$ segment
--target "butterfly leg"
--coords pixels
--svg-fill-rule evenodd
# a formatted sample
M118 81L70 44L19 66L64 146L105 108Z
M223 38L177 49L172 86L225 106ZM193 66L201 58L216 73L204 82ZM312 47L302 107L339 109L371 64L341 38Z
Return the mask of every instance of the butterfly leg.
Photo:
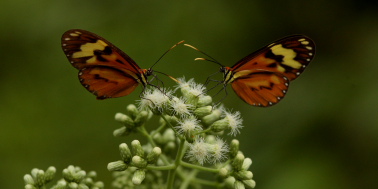
M215 81L210 78L217 74L221 72L218 72L220 71L216 72L212 74L208 77L207 78L204 85L207 86L208 85L210 81Z
M225 94L222 98L215 103L217 105L222 101L228 96L227 87L227 85L224 85L222 89L217 92L213 97L214 97L219 94L223 89L225 93Z

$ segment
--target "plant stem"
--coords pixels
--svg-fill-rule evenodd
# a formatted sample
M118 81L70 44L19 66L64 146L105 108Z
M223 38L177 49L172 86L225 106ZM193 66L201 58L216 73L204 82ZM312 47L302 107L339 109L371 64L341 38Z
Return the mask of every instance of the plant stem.
M198 170L210 172L214 173L218 173L219 171L219 169L204 167L198 165L192 164L182 161L180 163L182 166L194 169L198 169Z
M181 159L184 154L185 140L182 138L180 138L180 142L176 157L176 159L174 163L175 166L174 169L170 170L168 174L167 189L172 189L174 184L174 180L178 166L180 165Z

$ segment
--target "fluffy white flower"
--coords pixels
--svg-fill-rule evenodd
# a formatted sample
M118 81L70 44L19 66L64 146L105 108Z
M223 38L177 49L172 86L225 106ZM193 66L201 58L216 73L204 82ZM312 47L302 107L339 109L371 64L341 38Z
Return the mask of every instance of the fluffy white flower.
M198 120L193 117L189 117L191 118L188 118L178 122L179 125L175 127L177 129L178 133L183 134L189 134L195 132L193 131L198 131L202 130L202 128L199 124L199 120Z
M206 162L207 162L210 154L209 151L209 145L206 143L205 142L203 138L199 137L191 144L189 144L189 149L186 154L186 156L189 160L193 162L197 162L202 165Z
M240 111L239 113L238 111L233 113L223 110L225 118L228 122L228 126L230 130L231 130L229 134L235 136L235 135L240 133L239 128L240 130L243 126L242 125L242 121L243 121L240 115Z
M140 101L139 102L139 107L141 110L156 109L159 111L163 111L162 110L168 101L170 100L168 96L172 93L171 91L167 91L161 92L161 90L155 88L153 89L144 91L143 95Z
M214 142L208 147L210 147L209 150L211 154L210 162L215 163L220 162L227 157L227 154L229 150L227 144L220 138L216 138Z
M182 94L187 98L197 97L203 94L206 89L204 85L200 84L194 82L194 79L191 79L187 81L185 81L185 78L179 78L179 83L177 88L181 89Z
M175 115L180 115L178 116L184 117L190 115L190 111L188 110L193 106L190 104L186 104L183 99L175 97L174 96L171 102L171 109Z

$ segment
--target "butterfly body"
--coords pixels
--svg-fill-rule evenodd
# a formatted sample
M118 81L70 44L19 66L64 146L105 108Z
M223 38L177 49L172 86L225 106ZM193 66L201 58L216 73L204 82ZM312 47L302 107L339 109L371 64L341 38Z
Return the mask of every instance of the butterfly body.
M151 69L142 69L125 53L108 41L97 35L88 31L77 29L72 30L69 30L63 34L61 42L62 42L62 48L71 64L77 69L79 70L79 79L82 85L90 92L97 96L97 99L104 99L125 96L133 92L138 85L142 83L143 87L149 85L147 77L153 74Z
M296 79L304 70L313 58L315 51L315 43L309 38L302 35L293 35L279 40L268 45L255 52L250 54L231 67L222 67L220 71L224 73L223 82L224 85L230 84L237 95L247 103L251 105L265 107L273 105L277 103L285 96L289 86L290 81Z

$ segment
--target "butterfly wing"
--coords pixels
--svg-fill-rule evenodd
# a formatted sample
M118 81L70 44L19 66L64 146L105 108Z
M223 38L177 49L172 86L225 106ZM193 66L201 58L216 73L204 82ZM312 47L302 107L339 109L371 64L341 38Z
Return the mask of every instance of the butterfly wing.
M130 57L115 46L103 38L93 33L83 30L75 29L73 30L69 30L63 34L61 42L62 42L62 48L71 64L79 70L79 77L80 81L85 88L97 96L97 99L104 99L124 96L131 93L139 83L143 83L144 79L142 79L145 70L140 69L139 67Z
M313 41L309 38L303 35L292 35L276 41L247 56L241 60L231 67L232 71L236 72L244 70L255 70L258 72L262 70L281 74L286 77L291 81L297 78L304 70L308 65L313 58L315 54L315 45Z
M264 107L273 105L279 102L285 95L289 85L287 78L272 72L254 72L239 78L233 81L231 85L236 94L245 102L251 105L258 106L262 106Z
M227 73L232 73L232 78L230 81L235 92L238 96L250 105L261 106L265 107L273 105L279 102L285 95L289 85L289 81L296 79L304 70L313 58L315 53L315 43L309 38L302 35L293 35L279 40L247 56L231 67L226 67Z

